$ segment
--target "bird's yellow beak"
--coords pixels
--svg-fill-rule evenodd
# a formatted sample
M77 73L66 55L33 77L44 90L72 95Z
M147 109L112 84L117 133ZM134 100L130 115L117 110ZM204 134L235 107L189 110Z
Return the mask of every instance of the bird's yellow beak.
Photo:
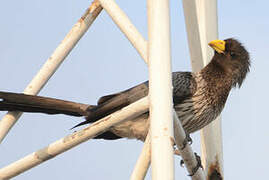
M216 52L220 53L224 53L225 49L225 41L221 40L215 40L211 41L208 45L212 47Z

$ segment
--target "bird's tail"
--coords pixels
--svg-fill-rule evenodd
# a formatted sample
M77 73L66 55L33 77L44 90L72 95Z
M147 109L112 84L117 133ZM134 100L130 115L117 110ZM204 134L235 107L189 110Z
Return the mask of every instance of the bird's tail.
M95 106L73 102L62 100L57 99L38 96L22 94L18 93L2 92L0 90L0 111L12 111L33 112L37 113L58 114L62 114L74 116L87 116L87 109Z

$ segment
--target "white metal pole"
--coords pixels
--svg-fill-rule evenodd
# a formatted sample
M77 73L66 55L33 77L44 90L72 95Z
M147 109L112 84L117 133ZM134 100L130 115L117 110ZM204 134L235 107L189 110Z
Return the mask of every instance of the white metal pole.
M34 95L38 94L43 87L54 73L63 61L87 30L101 11L102 8L97 0L95 0L87 10L85 13L73 27L71 30L60 44L46 62L37 74L25 89L23 93ZM3 118L0 122L0 144L9 131L16 122L22 113L20 112L8 112Z
M183 0L183 5L187 30L189 46L191 57L192 66L194 71L198 71L206 65L211 59L213 55L213 50L207 45L210 41L218 38L217 11L217 0L194 0L196 1ZM202 160L205 171L208 179L212 173L219 173L223 178L223 159L222 144L221 119L219 116L218 118L206 127L201 131L202 156Z
M222 135L221 120L220 115L217 119L201 130L201 140L202 160L205 170L207 177L211 179L216 177L220 179L218 176L224 177L223 170L223 150ZM202 45L205 46L204 49L206 56L204 60L206 65L209 62L213 55L213 50L206 44L213 40L218 39L218 29L217 6L217 0L202 0L200 5L199 3L197 9L198 13L198 17L204 17L204 23L200 23L205 27L199 27L204 35L205 39L202 39ZM200 8L203 11L199 11Z
M102 6L111 17L112 19L115 23L126 36L127 38L135 48L143 59L147 62L147 44L145 39L141 36L139 32L136 28L131 22L128 17L120 8L115 2L114 0L99 0Z
M1 169L0 170L0 179L8 179L18 175L33 167L38 165L68 150L77 145L86 141L107 130L111 127L126 120L134 118L148 111L149 102L148 101L148 97L145 97L125 107L118 111L107 116L85 128L63 138L53 143L48 146L33 153Z
M148 32L149 40L148 44L149 78L150 115L151 143L151 154L152 176L153 180L174 180L174 166L173 147L172 143L173 135L172 106L171 60L170 51L170 28L169 5L169 0L147 0L148 16Z
M149 132L144 143L144 145L141 153L137 161L134 169L131 176L130 180L142 180L144 179L146 175L150 164L151 154L151 145L150 141L151 139L151 135L150 130Z

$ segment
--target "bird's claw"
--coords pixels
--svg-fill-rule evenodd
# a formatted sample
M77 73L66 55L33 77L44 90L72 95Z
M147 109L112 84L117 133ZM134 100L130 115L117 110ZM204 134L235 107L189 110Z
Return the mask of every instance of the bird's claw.
M185 140L184 138L182 145L184 146L180 149L183 150L186 146L187 144L191 145L193 142L189 134L186 134Z
M183 167L184 167L184 161L182 159L180 162L180 166Z
M192 170L192 173L187 176L192 176L197 172L199 168L202 168L203 170L203 166L202 165L200 156L196 153L194 153L195 157L196 157L197 163L196 168L195 166Z
M202 165L200 156L196 153L194 153L195 156L197 161L197 165L192 169L192 173L187 176L191 176L195 175L195 173L199 170L197 169L202 168L203 170L203 166ZM183 167L184 163L184 162L182 159L180 162L180 166Z

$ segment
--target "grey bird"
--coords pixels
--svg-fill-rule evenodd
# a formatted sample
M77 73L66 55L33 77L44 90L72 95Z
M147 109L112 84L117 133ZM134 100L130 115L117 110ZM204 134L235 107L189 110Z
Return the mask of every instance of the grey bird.
M189 72L173 72L172 76L173 90L173 99L174 107L186 133L190 134L204 127L214 120L219 115L223 109L230 91L234 87L241 87L250 67L250 63L249 54L243 45L238 40L230 38L225 40L214 40L208 44L215 50L214 55L210 63L199 72L195 73ZM101 97L96 105L89 105L50 98L6 92L0 92L0 110L31 112L37 112L51 114L64 114L74 116L85 116L86 120L75 127L85 124L94 122L132 103L148 95L148 81L127 90L114 94ZM146 137L150 124L148 111L134 119L126 121L122 123L112 127L107 131L94 138L99 139L106 139L110 140L122 138L134 138L144 141Z

